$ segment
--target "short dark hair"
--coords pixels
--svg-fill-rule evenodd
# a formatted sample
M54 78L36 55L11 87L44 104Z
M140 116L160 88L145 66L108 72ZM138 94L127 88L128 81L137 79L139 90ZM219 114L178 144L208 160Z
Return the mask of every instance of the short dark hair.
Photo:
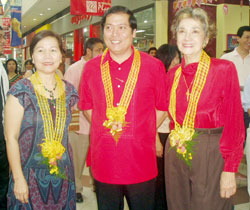
M12 58L11 58L7 60L5 64L6 66L7 73L9 73L8 68L7 66L9 62L13 61L16 65L15 73L17 74L18 72L18 64L16 60Z
M87 51L87 47L88 48L92 50L93 50L95 44L100 43L104 45L103 41L101 39L97 38L89 38L86 42L84 48L84 54L82 55L86 55Z
M43 30L33 36L30 46L30 56L32 56L34 52L34 49L38 42L47 37L52 37L56 39L58 43L60 51L61 51L62 55L64 55L64 51L62 41L60 36L54 32L49 30Z
M108 10L107 10L102 18L101 23L102 30L103 30L105 25L107 16L111 14L122 13L128 14L129 16L129 22L131 29L132 27L132 31L135 29L137 29L137 21L132 11L127 8L123 6L114 6L112 7Z
M157 48L156 47L152 47L148 49L148 53L149 55L150 51L154 50L157 51Z
M250 26L243 26L239 28L237 32L237 36L239 37L243 37L242 36L245 30L246 31L250 31Z
M1 26L0 25L0 30L3 31L3 27Z
M178 46L166 44L164 44L162 45L158 48L156 55L156 58L160 59L163 63L166 69L166 73L167 72L172 61L178 53L179 57L181 63L181 56L180 52L177 47Z

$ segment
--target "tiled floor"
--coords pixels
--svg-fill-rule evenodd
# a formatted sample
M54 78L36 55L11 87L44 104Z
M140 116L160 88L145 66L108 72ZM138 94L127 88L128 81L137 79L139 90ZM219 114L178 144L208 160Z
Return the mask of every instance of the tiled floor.
M97 206L95 193L93 191L92 185L92 181L89 175L89 168L85 167L84 169L83 178L83 182L84 188L83 190L84 202L80 204L77 204L77 210L97 210ZM234 210L250 210L249 195L248 197L247 188L247 182L245 181L241 181L237 180L237 187L238 187L236 195L234 197L234 201L235 205ZM239 170L241 173L246 175L246 162L244 157L240 166ZM125 201L125 206L124 210L129 210L128 206L127 205Z

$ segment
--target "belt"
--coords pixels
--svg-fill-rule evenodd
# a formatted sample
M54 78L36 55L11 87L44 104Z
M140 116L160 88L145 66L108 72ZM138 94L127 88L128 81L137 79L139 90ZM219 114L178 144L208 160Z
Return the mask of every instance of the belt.
M223 129L223 127L221 127L219 128L205 129L199 128L195 128L195 130L197 133L204 134L218 134L222 133Z

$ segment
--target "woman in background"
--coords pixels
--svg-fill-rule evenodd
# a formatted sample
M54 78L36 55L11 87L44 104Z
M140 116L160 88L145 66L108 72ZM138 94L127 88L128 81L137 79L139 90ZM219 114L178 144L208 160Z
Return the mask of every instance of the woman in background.
M162 124L157 130L159 135L162 149L162 154L157 156L158 175L156 179L156 186L155 201L155 205L154 210L167 210L166 193L164 176L165 178L164 167L164 159L163 157L166 141L170 132L169 124L171 120L167 117ZM163 63L166 69L166 73L167 73L169 69L170 69L181 62L181 56L177 46L166 44L162 44L158 49L156 54L156 58L160 59Z
M68 126L71 120L71 109L78 100L78 95L76 89L69 83L60 79L55 72L62 60L63 49L61 40L59 36L53 32L44 30L35 35L31 42L30 49L30 53L36 68L36 72L29 77L19 81L9 90L5 110L5 134L8 157L12 173L9 184L8 197L8 209L24 209L28 210L49 209L58 210L65 209L69 210L76 209L76 205L74 175L72 156L72 152L68 143Z
M29 78L34 72L35 74L36 69L32 61L33 60L27 60L25 63L25 67L26 71L23 77L25 78ZM63 62L61 62L58 68L57 70L56 68L56 74L60 77L58 78L63 79L63 75L61 69L60 71L60 66L64 65L63 64ZM63 57L62 60L64 59Z
M26 60L24 64L24 78L28 78L29 77L34 73L35 73L35 67L31 59L27 60Z
M18 72L18 65L16 60L11 58L7 60L5 65L6 65L7 72L9 80L10 86L10 87L14 84L21 79L22 79L22 74L21 76Z
M167 73L168 71L168 70L172 68L178 64L180 64L181 60L181 56L180 52L177 47L178 46L167 44L162 44L158 49L156 54L156 58L160 59L163 63L165 65L166 71Z

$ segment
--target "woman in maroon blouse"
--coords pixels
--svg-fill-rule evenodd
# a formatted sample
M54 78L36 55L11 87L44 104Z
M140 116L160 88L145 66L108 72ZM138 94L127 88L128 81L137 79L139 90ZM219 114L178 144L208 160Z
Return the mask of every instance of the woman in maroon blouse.
M236 191L235 173L238 169L243 153L244 129L243 116L240 95L240 88L236 70L234 64L228 61L211 58L203 51L209 40L215 33L214 25L210 23L207 15L205 11L199 8L187 8L179 11L176 15L171 29L174 35L177 39L177 45L183 56L182 63L169 71L167 75L169 114L171 118L171 131L166 148L165 158L167 201L169 210L231 210L232 206L231 197Z

